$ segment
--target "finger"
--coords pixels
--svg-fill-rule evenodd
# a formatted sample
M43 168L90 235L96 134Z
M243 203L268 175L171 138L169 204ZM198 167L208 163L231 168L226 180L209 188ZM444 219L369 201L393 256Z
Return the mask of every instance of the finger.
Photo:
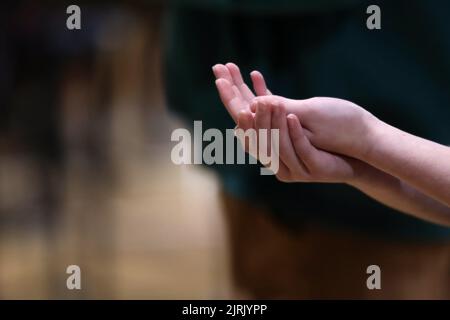
M231 85L233 90L237 96L243 99L242 93L239 89L234 83L233 77L232 77L230 72L226 66L221 64L216 64L212 69L216 79L224 79L228 81Z
M270 132L271 128L271 105L267 103L257 100L254 104L256 105L255 122L255 127L257 131L259 146L258 151L260 148L264 148L259 152L265 152L265 156L266 154L269 158L271 154L271 136ZM261 140L263 137L267 139L265 140L265 146ZM261 130L264 130L268 133L264 136L263 136L263 132L265 132ZM265 165L268 163L262 163Z
M251 103L250 104L250 111L255 113L256 111L256 105ZM260 97L264 97L268 95L262 95L264 96L258 95L259 96L255 97L256 98L251 101L258 100L259 98ZM289 99L284 99L287 100ZM270 95L272 95L271 93Z
M237 124L238 118L238 114L241 110L246 108L246 103L242 101L240 97L236 95L231 85L227 80L223 79L218 79L215 83L221 100L224 105L231 116Z
M216 79L222 79L220 78L227 80L231 85L233 89L233 90L238 97L243 98L242 95L241 91L239 89L234 83L233 77L232 77L230 72L226 66L221 64L216 64L212 69Z
M309 99L300 100L296 100L290 99L285 98L285 102L286 112L288 114L293 114L300 118L299 119L311 117L312 112L314 108L309 101ZM306 130L306 126L303 126L303 129ZM311 132L309 131L308 130L307 134Z
M254 71L250 74L253 85L254 90L257 96L260 96L271 95L271 93L267 88L265 80L263 76L260 72L256 71Z
M313 133L309 130L305 128L301 127L303 128L303 132L304 132L309 141L311 141L312 137L313 137Z
M286 117L286 112L284 104L282 101L279 101L273 109L272 128L279 129L279 151L280 159L284 162L291 172L299 174L305 178L308 174L307 169L300 159L297 155L294 148L289 135L289 131L287 122Z
M220 79L221 78L225 79L230 82L229 83L233 85L234 82L232 77L228 69L225 65L220 64L216 64L212 69L216 79Z
M226 66L233 80L234 84L239 90L241 93L242 97L246 100L250 102L255 96L253 93L245 83L242 77L242 75L239 68L236 64L232 63L227 63Z
M309 168L313 167L316 160L316 150L311 144L297 116L293 114L289 114L287 117L288 126L289 128L289 135L297 155L305 164Z
M239 112L238 119L238 128L244 130L244 132L251 129L254 129L254 116L251 112L247 110L244 110ZM244 149L247 153L250 153L249 146L250 142L250 138L246 139L244 134L244 139L241 138L243 137L237 136L237 137L240 141ZM257 154L250 154L254 157L257 158ZM252 142L255 143L255 141Z
M260 130L265 128L267 132L266 145L266 152L267 157L271 159L275 156L278 157L278 169L277 176L287 179L292 175L289 169L286 165L280 158L278 154L272 155L272 150L271 146L272 140L271 131L271 108L269 104L260 104L257 99L253 103L257 111L254 116L254 128L256 129L258 140L261 136ZM268 167L272 164L271 163L264 164Z
M241 100L245 100L242 95L240 91L237 87L233 85L232 88L232 89L236 96L240 98Z
M238 127L244 130L252 129L256 129L255 128L254 120L255 120L254 116L251 112L247 110L242 110L244 111L240 111L238 117Z
M232 63L228 63L225 65L232 77L235 85L238 86L244 84L244 80L243 79L239 68L236 64Z

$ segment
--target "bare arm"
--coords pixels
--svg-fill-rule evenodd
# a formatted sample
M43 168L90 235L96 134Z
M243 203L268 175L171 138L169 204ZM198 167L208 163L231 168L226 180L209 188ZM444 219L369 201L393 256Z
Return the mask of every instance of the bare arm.
M372 156L376 149L353 152L368 143L354 143L362 139L364 131L348 132L348 129L359 127L354 124L361 124L360 117L350 117L356 123L344 124L349 121L349 114L346 107L347 102L341 100L337 105L335 99L317 99L305 101L307 105L312 102L318 103L311 108L304 108L305 102L288 100L271 95L267 89L261 74L253 72L252 77L257 97L248 95L248 88L242 82L239 71L235 65L227 66L219 65L215 67L216 83L222 101L239 127L245 130L250 128L263 129L276 128L280 130L280 169L276 176L279 180L287 182L313 182L346 183L356 188L376 200L392 208L432 222L450 226L450 207L424 193L421 188L414 187L410 180L384 172L382 167L388 164L383 157ZM360 110L350 106L350 116L356 111L357 116ZM373 165L363 162L366 157L371 160ZM359 155L359 160L338 154L346 154L355 158ZM396 146L386 145L384 152L390 152L387 148ZM339 127L335 123L343 127L340 133ZM406 174L413 169L406 169ZM301 124L297 117L303 120ZM377 136L374 131L374 141ZM262 113L257 117L257 112ZM305 123L305 129L301 126ZM375 162L379 167L375 168Z
M308 170L309 174L316 176L328 168L332 167L337 168L333 163L331 156L340 158L346 161L351 167L351 173L343 182L353 186L372 198L392 208L425 220L444 225L450 226L450 207L436 200L421 192L407 183L364 162L359 160L330 154L314 147L310 142L298 119L295 115L288 115L289 132L290 138L293 143L298 158L302 160ZM339 172L336 171L331 174L335 175Z
M428 140L420 138L402 131L378 120L373 125L368 143L372 146L367 151L361 155L360 159L398 178L421 191L431 197L442 202L450 207L450 148Z
M362 162L355 165L355 178L351 181L348 184L358 189L370 197L392 208L419 218L439 224L443 225L450 226L450 207L428 196L401 180Z

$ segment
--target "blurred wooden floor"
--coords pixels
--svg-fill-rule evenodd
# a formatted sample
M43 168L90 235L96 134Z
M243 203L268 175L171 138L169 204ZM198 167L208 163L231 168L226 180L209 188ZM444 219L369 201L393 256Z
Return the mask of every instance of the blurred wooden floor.
M226 234L217 197L218 187L216 179L211 173L197 167L177 167L170 162L170 134L165 140L167 144L143 146L138 153L128 150L121 151L128 156L118 160L115 165L117 177L113 187L101 184L91 185L92 181L86 172L77 172L76 164L68 173L62 220L56 225L57 233L49 241L46 229L41 227L33 228L9 227L0 234L0 297L9 299L48 298L134 298L138 299L185 298L225 298L230 296L230 288ZM65 287L65 268L71 264L80 265L82 272L82 292L68 291Z

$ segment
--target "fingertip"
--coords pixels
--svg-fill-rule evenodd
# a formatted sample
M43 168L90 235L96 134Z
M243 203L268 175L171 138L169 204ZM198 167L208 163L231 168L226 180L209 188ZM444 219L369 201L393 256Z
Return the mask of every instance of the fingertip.
M224 65L220 64L215 64L212 68L213 74L217 77L215 78L220 78L221 76L221 69L226 69Z
M263 80L264 82L262 75L257 71L253 71L250 73L250 77L252 81L255 88L255 90L260 91L264 89L265 91L265 88L260 89L262 88L260 87L264 85ZM262 92L257 92L257 94L260 93Z
M264 78L260 71L255 70L250 73L251 81L252 79L254 89L258 96L262 96L271 95L271 93L267 88L267 86Z
M255 70L251 72L250 75L252 77L258 77L262 76L260 72L256 70Z
M223 80L225 79L216 79L215 82L215 84L217 88L221 88L223 85Z
M230 84L229 81L223 78L219 78L220 79L216 79L215 83L217 87L218 86L219 87Z
M290 130L292 131L293 130L297 132L298 132L301 130L301 126L299 120L297 116L293 114L288 114L286 118L287 118L288 125Z
M219 71L220 68L224 67L224 65L219 63L218 63L214 65L213 64L212 70L215 71Z
M231 101L236 97L236 95L229 81L223 78L218 78L215 82L216 87L222 102L227 108L230 108L230 105Z
M247 115L246 114L250 111L246 110L242 110L240 111L239 111L238 115L239 117L243 117Z
M226 62L226 67L231 68L233 68L239 70L239 68L236 64L232 62L228 62L227 64Z

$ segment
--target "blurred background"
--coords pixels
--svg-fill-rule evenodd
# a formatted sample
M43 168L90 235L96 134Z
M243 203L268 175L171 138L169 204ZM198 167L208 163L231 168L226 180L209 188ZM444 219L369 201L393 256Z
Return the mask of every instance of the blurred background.
M170 160L172 129L183 126L177 118L168 113L162 93L161 68L161 24L163 9L162 3L81 2L82 30L69 31L66 27L66 4L59 2L20 1L1 9L0 67L1 73L0 197L0 299L69 298L230 298L231 287L229 277L226 235L220 206L217 201L217 182L213 174L197 166L177 167ZM69 291L66 287L66 267L73 264L79 265L82 273L82 290Z
M140 0L131 1L81 1L81 30L66 29L68 3L61 1L19 1L2 4L0 15L0 299L208 299L255 298L450 299L450 229L427 223L385 207L346 185L282 184L273 177L260 177L258 166L175 166L170 159L172 131L177 128L191 128L193 120L203 120L203 128L231 128L235 126L217 97L211 66L232 61L240 65L246 80L251 69L262 70L272 91L291 98L331 96L354 101L389 123L407 131L450 146L450 26L447 22L450 2L441 0L377 0L382 10L382 31L366 29L368 0ZM366 268L374 263L382 269L382 290L368 290ZM81 267L82 290L68 290L66 269L70 264Z

